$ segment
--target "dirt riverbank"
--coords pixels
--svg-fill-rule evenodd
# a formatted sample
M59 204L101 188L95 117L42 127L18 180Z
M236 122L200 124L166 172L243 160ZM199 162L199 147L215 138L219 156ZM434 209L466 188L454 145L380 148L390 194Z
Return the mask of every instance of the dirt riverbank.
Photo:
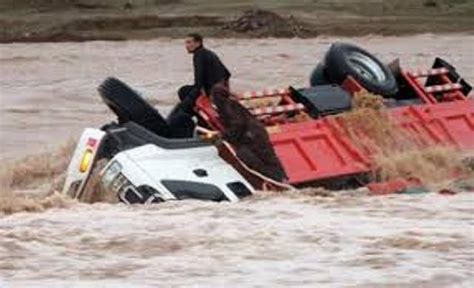
M121 0L49 0L45 1L23 0L19 1L7 0L0 0L0 43L21 42L43 42L107 40L148 39L160 37L180 38L190 32L197 31L209 37L220 38L233 38L290 37L309 38L323 35L360 36L371 34L386 35L400 35L426 33L450 33L455 32L474 33L474 2L469 0L444 1L440 0L411 0L349 1L345 0L327 1L256 1L240 0L208 1L186 0L175 1L161 0L137 0L133 1Z

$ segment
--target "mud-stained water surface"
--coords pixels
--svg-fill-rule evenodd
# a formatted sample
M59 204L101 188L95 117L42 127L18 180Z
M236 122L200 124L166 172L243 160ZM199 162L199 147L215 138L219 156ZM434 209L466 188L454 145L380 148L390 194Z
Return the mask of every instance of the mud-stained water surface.
M0 159L9 172L13 170L16 186L2 187L0 221L0 287L66 287L248 286L387 287L473 287L474 281L474 201L472 184L455 195L432 193L378 197L368 196L361 190L319 194L317 190L280 193L263 192L240 203L210 203L193 201L171 202L149 207L106 203L84 204L55 195L15 207L5 201L5 196L20 193L32 195L44 194L51 184L44 181L67 163L68 148L58 148L71 139L77 138L84 127L96 127L113 120L113 116L101 102L95 89L106 76L115 75L140 91L164 112L175 102L175 88L192 80L191 59L185 53L180 40L163 40L146 41L39 44L9 44L0 46L0 120L1 144ZM256 88L306 85L310 71L332 42L340 39L321 38L312 40L272 39L248 40L209 40L208 45L217 51L233 72L232 88L239 91ZM474 81L474 37L461 35L422 35L407 37L373 37L342 39L362 45L385 61L400 57L405 67L428 67L436 55L446 58L470 81ZM33 155L33 160L20 160L26 155ZM52 154L39 154L51 150Z

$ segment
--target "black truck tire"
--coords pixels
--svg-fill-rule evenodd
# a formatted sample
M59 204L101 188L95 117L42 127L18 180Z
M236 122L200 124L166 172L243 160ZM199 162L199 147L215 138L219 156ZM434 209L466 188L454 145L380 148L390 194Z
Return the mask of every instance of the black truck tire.
M326 54L324 68L325 74L332 83L341 84L349 76L351 76L370 92L386 97L392 97L398 92L398 86L395 77L388 67L370 53L363 49L354 45L345 43L334 43Z
M121 81L112 77L107 79L98 87L98 91L103 101L117 116L120 124L127 122L132 121L161 136L166 137L171 137L171 130L166 120L161 116L159 112L140 96L137 92Z
M325 85L330 84L330 82L325 74L325 66L321 63L319 63L312 72L310 78L310 86L312 87L320 85Z

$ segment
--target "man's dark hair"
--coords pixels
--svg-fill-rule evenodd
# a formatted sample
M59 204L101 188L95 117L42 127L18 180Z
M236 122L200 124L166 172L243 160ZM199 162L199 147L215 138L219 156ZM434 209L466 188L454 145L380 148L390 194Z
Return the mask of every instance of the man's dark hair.
M202 44L203 42L203 38L200 34L196 33L190 33L186 36L192 38L193 40Z

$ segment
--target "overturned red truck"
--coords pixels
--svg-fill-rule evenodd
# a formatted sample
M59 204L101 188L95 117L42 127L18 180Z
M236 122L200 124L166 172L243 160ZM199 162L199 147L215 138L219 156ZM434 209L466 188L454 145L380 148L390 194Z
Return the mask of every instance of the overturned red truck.
M135 92L119 81L110 84L114 93L101 93L104 101L118 117L118 121L104 126L100 129L87 129L82 135L69 167L64 192L78 198L84 193L95 163L101 159L106 159L107 164L100 172L100 185L126 203L153 203L169 200L190 199L221 200L235 201L265 187L278 189L292 187L320 185L335 189L365 185L378 181L374 173L374 156L376 152L370 146L359 143L350 135L343 116L353 109L353 96L365 91L381 96L384 109L390 122L419 145L451 147L460 151L474 151L474 100L470 95L472 88L447 61L436 57L432 66L425 70L411 71L402 69L396 60L387 66L364 49L346 43L334 43L311 75L310 87L304 88L287 87L275 90L263 90L238 94L238 101L259 121L264 124L273 147L288 177L287 183L279 183L246 166L235 154L232 146L227 143L210 143L201 135L188 139L169 139L160 135L158 127L164 125L160 114ZM200 124L210 131L224 132L222 122L209 97L202 96L197 99L195 110Z

